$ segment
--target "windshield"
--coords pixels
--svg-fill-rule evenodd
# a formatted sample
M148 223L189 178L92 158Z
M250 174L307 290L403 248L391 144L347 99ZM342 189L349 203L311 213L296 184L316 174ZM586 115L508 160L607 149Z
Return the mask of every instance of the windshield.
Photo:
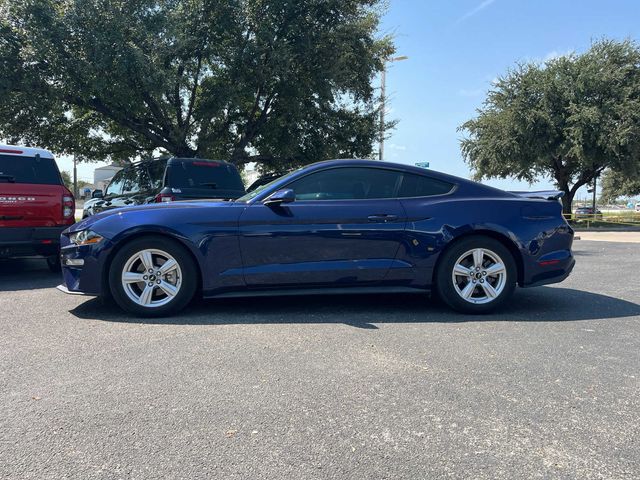
M281 177L277 178L266 184L258 187L254 190L241 197L236 200L238 202L246 203L248 202L257 196L262 192L269 188L277 182L279 182L284 179L288 178L297 172L298 170L293 171Z
M7 183L32 184L40 184L61 185L62 181L56 164L54 160L49 158L31 157L26 157L11 155L0 155L0 182Z

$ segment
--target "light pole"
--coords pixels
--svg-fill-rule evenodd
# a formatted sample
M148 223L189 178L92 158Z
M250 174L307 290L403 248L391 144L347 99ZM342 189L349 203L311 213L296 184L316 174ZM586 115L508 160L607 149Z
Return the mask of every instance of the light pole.
M73 156L73 195L77 200L78 196L78 191L77 170L77 158L75 154Z
M389 63L406 60L408 59L408 56L400 56L387 59L386 58L381 75L381 97L380 114L379 147L379 160L382 161L384 156L384 146L385 124L386 93L386 69L387 63Z

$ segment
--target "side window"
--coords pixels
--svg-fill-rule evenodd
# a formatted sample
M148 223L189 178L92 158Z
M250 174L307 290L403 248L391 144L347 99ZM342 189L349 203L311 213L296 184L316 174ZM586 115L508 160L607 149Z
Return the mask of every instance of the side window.
M454 185L448 182L439 180L426 176L404 173L402 183L398 196L406 198L413 197L423 197L446 194L450 192Z
M149 173L146 165L141 165L139 168L139 186L141 192L146 192L151 190L151 181Z
M166 160L161 161L153 161L147 165L147 169L150 179L151 185L151 189L159 189L163 187L166 165Z
M123 194L135 194L140 192L140 173L141 171L140 167L132 167L124 170Z
M310 174L286 186L294 190L297 200L341 200L364 199L381 199L394 197L402 175L400 172L385 169L357 167L347 167L343 168L335 168Z
M120 170L120 171L116 173L110 182L106 190L105 195L106 196L120 195L122 191L122 188L124 180L124 170Z

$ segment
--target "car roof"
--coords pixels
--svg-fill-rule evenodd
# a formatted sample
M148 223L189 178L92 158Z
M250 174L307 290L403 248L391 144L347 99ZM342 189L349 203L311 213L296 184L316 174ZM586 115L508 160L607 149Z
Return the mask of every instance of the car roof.
M429 169L406 164L376 160L356 159L336 159L317 162L306 167L323 168L330 166L354 166L380 168L388 168L400 170L420 175L425 175L435 179L441 180L460 185L461 184L467 185L471 187L479 187L485 190L489 190L502 193L503 194L509 192L466 179L448 174Z
M28 147L0 144L0 154L6 154L18 156L23 157L34 157L38 155L43 158L55 159L52 153L45 149Z
M486 185L462 178L425 168L404 164L374 160L354 159L335 159L331 160L322 161L307 165L295 171L285 179L285 177L275 181L273 186L277 188L296 179L316 171L330 168L353 167L387 168L429 177L435 179L444 181L456 185L455 191L465 195L493 196L502 198L506 197L519 198L512 193ZM262 192L250 200L253 202L261 200L268 192Z
M203 158L185 157L161 157L163 158L158 158L143 160L131 163L122 168L127 168L161 162L168 165L180 162L180 163L187 162L212 162L221 163L227 165L233 165L232 163L222 160L207 159Z
M172 157L168 159L168 163L177 162L213 162L226 164L230 165L234 165L229 162L223 160L209 159L204 158L184 157Z

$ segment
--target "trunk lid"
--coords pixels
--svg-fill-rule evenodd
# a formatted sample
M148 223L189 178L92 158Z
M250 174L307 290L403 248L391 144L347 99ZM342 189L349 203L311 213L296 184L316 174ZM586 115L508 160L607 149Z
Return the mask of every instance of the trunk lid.
M549 190L543 191L535 191L531 192L523 191L509 191L508 193L524 198L537 199L542 199L556 201L560 200L564 196L565 192L561 191Z

